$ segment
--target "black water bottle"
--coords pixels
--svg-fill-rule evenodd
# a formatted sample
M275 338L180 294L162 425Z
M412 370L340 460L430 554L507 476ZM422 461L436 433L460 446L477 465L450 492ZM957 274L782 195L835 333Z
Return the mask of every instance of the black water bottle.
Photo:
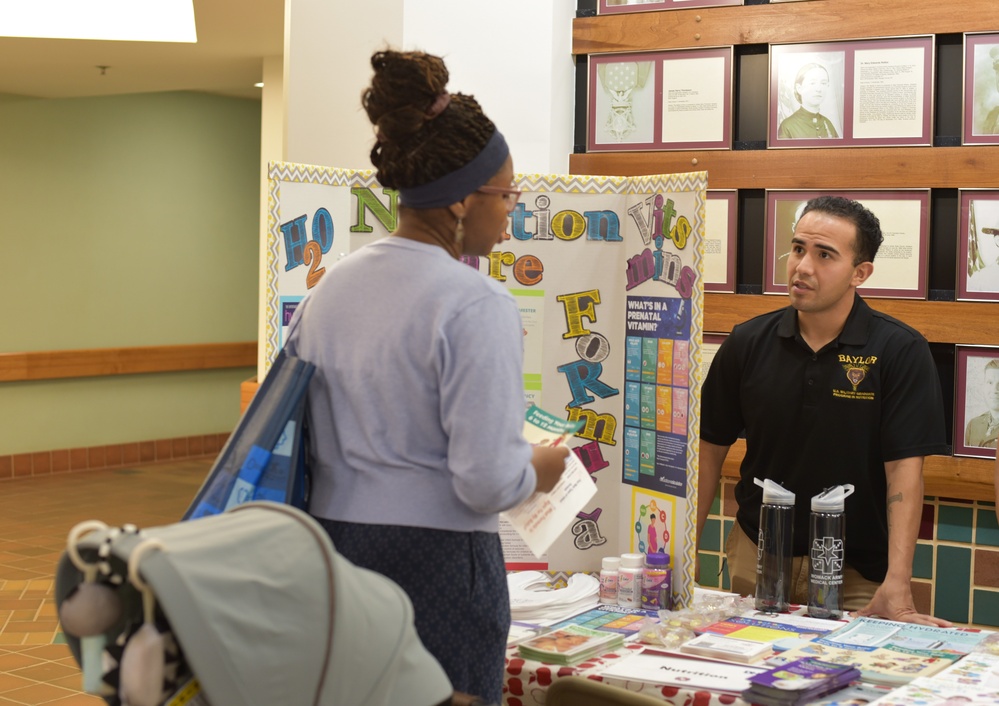
M755 601L756 610L768 612L787 612L790 602L793 549L793 526L795 494L773 481L754 479L755 483L763 488L763 500L760 513L760 527L758 543Z
M810 617L840 619L843 613L843 578L845 551L845 499L854 492L854 485L846 484L828 488L811 499L810 534L810 557L808 611Z

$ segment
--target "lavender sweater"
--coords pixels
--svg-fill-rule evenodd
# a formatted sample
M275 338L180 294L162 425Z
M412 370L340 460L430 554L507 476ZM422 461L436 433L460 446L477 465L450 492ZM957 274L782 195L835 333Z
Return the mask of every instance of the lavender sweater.
M299 306L289 328L287 351L318 366L309 390L312 437L310 454L313 479L310 513L323 518L359 523L413 526L459 531L498 531L498 513L519 504L534 491L536 479L529 445L523 437L522 327L516 301L500 284L453 258L441 248L391 236L365 246L333 266Z

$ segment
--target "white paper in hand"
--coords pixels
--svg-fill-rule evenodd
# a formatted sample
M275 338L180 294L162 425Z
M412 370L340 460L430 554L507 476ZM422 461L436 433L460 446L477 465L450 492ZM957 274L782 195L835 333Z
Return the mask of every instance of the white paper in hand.
M564 471L559 481L549 493L536 492L520 505L503 514L537 558L541 558L555 540L572 522L576 516L596 493L596 486L588 471L575 453L570 452L566 458Z

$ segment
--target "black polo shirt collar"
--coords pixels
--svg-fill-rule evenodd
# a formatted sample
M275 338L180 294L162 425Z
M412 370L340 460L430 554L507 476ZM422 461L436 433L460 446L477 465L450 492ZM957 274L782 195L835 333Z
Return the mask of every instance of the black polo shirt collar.
M863 345L867 343L869 336L873 314L871 309L856 292L853 306L842 331L832 343L832 345ZM792 306L788 306L784 311L777 329L778 335L783 338L798 338L797 310Z

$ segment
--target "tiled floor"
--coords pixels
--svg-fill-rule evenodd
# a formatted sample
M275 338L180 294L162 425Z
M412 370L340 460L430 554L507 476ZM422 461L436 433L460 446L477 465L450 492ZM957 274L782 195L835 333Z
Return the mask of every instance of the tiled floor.
M79 692L80 672L60 632L53 596L55 568L70 529L80 521L95 519L115 527L129 522L143 528L177 522L210 469L211 458L111 470L78 472L0 481L0 705L98 706L105 703L102 699Z

